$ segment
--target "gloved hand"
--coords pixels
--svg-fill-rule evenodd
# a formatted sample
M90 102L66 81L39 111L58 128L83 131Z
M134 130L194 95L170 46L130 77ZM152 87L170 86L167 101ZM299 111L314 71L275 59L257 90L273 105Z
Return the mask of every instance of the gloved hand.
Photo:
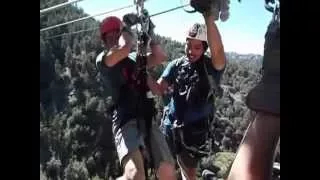
M125 14L123 17L123 21L127 27L131 28L131 26L135 25L139 22L139 18L138 18L137 14L133 13L127 13L129 14Z
M215 18L215 20L219 20L219 17L221 21L226 21L229 17L229 8L230 0L211 0L211 4L208 6L210 7L209 10L204 13L205 16L213 15Z
M212 0L190 0L190 5L197 11L203 14L204 13L209 11L210 9L210 5L212 4Z
M229 16L229 8L230 0L221 0L220 9L220 17L221 21L224 21L228 20Z
M140 21L140 19L137 14L133 13L128 13L123 16L123 21L125 25L124 31L128 31L133 36L132 32L130 30L132 26L138 24ZM153 45L158 44L158 41L155 40L155 36L154 31L155 26L151 20L149 16L148 10L144 9L143 12L144 17L147 18L147 19L149 23L148 31L147 33L148 37L147 44Z
M123 16L123 21L128 28L130 29L132 26L137 24L138 22L139 24L139 16L138 18L137 14L133 13L128 13ZM153 36L154 34L153 29L154 31L155 26L149 17L149 14L147 10L145 8L143 11L145 17L148 18L149 22L149 24L148 35Z
M149 16L149 14L147 10L145 8L143 11L145 17L148 18L149 25L148 27L148 31L147 33L150 39L150 43L149 41L150 46L156 45L159 44L159 40L156 37L154 32L154 28L156 27L152 21L151 20Z
M145 19L146 17L149 23L148 30L148 32L147 32L150 37L152 38L154 35L154 31L153 31L155 27L155 26L151 20L149 16L149 14L147 10L145 9L143 10L143 14L145 17Z
M211 15L214 16L215 20L219 20L220 17L221 21L226 21L229 17L229 8L230 0L191 0L190 3L191 6L197 11L201 13L206 17Z

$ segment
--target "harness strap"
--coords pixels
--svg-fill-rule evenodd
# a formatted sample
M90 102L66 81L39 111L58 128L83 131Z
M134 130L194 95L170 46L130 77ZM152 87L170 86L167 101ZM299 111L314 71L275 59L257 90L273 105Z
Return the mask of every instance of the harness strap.
M209 82L210 88L207 98L208 101L212 95L214 95L212 96L218 95L219 87L213 77L209 75L207 68L206 62L203 62L203 64L207 77Z
M209 92L207 96L207 100L209 100L210 96L214 95L214 89L217 89L217 86L212 76L209 76L206 64L206 62L203 62L204 69L206 73L209 83L210 88Z

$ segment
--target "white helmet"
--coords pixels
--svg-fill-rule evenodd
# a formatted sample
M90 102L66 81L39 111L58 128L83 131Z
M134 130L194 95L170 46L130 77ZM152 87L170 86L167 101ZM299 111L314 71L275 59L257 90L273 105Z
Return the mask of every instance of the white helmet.
M186 37L186 38L195 39L202 41L208 42L207 41L207 30L206 25L197 23L195 23L188 31Z

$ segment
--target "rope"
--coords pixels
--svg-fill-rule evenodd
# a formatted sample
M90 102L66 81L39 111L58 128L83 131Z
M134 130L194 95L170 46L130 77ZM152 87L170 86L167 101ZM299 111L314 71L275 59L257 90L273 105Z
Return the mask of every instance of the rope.
M40 10L40 15L56 9L59 9L68 5L71 4L81 1L84 1L82 0L73 0L68 2L67 2L56 5L45 9Z
M182 8L189 5L190 4L186 4L184 5L178 6L174 8L164 11L151 15L149 16L151 17L159 15L165 13L178 9Z
M73 34L77 34L78 33L90 31L96 30L100 27L94 27L96 28L92 28L84 30L77 31L69 33L65 33L53 36L51 36L47 38L44 39L46 40L51 39L64 36ZM185 4L187 5L178 6L174 8L160 12L154 14L149 16L150 17L152 17L162 14L172 11L182 8L189 5L190 4Z
M44 39L47 40L54 39L55 38L64 36L68 35L77 34L83 32L93 31L99 29L99 27L94 27L96 28L93 28L82 30L77 31L69 33L65 33L53 36L52 36Z
M97 16L99 16L113 12L114 12L127 8L131 7L134 5L130 5L126 6L112 10L106 12L100 13L93 15L85 17L70 21L60 24L59 24L52 26L46 28L40 29L40 33L41 32L52 29L63 26L69 24L76 22L77 22L87 19Z

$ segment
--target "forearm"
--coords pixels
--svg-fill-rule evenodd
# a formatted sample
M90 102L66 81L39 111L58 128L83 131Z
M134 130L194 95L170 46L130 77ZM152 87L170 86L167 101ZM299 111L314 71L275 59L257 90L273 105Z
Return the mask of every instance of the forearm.
M110 49L110 50L106 56L104 56L104 62L106 66L111 67L115 65L128 56L131 50L132 46L131 44L126 44L117 48L114 48Z
M150 69L162 63L167 57L166 55L160 46L161 45L157 45L155 46L151 46L152 52L148 57L147 65L147 69ZM153 94L161 96L163 93L163 91L161 89L161 87L157 82L151 75L152 74L148 73L147 82L149 87L153 93Z
M208 45L211 53L212 59L212 63L215 68L219 70L224 68L224 67L226 63L226 59L223 44L221 38L221 36L216 25L214 21L214 17L213 16L209 16L205 18L205 20L207 28L207 33Z
M117 45L110 49L108 53L105 57L104 59L104 63L109 67L111 67L118 63L122 60L126 58L129 54L130 53L134 43L133 36L133 34L128 30L124 29L121 34L120 38L118 39L117 40Z
M167 55L164 51L160 45L161 44L154 44L150 46L151 52L152 53L148 56L147 67L147 68L151 68L161 64L161 63L167 59Z

